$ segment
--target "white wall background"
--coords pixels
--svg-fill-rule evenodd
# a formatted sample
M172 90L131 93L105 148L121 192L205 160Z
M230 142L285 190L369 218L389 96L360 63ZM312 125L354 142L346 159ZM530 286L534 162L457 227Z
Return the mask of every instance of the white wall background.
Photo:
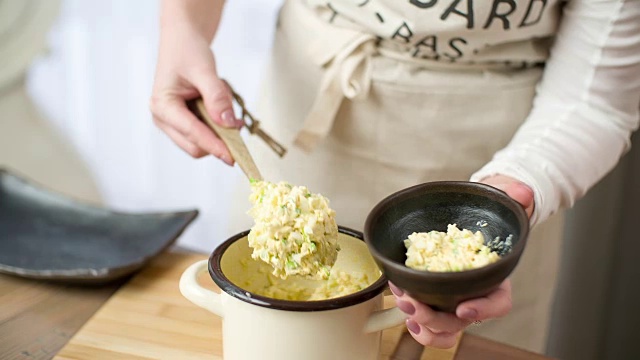
M162 211L195 208L200 210L200 216L179 240L178 244L207 253L230 235L226 228L230 186L235 181L241 180L238 168L229 168L216 159L192 160L153 125L148 107L158 47L160 0L122 0L98 1L64 0L59 19L50 34L50 53L35 64L28 79L29 90L40 107L78 150L88 163L97 181L106 205L117 210L130 211ZM221 25L213 46L221 76L227 78L244 97L251 108L254 104L273 35L278 0L227 1Z

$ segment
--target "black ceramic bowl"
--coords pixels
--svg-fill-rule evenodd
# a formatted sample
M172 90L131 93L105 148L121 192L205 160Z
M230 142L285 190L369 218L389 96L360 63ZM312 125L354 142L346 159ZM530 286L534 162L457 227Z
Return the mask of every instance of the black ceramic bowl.
M487 295L498 287L501 283L515 268L524 249L529 232L529 220L522 206L500 190L484 184L469 182L442 181L421 184L400 191L389 196L383 200L371 211L366 220L364 232L364 238L372 255L388 279L393 283L404 290L412 297L441 311L454 312L458 304L466 300ZM510 236L512 244L510 251L502 255L498 261L480 268L456 272L433 272L416 270L405 266L406 252L404 241L412 232L426 232L434 230L446 232L448 224L456 224L459 228L482 232L486 242L497 237L503 242Z

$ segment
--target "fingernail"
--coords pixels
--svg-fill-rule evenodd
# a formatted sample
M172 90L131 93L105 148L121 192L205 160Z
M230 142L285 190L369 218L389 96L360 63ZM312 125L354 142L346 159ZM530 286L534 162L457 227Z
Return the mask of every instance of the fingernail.
M409 331L416 335L417 335L421 332L421 328L419 324L413 320L409 319L406 320L406 325Z
M390 282L389 283L389 287L391 291L395 296L399 297L403 295L404 293L403 291Z
M475 310L466 308L468 309L463 309L460 313L459 317L465 319L470 320L474 320L477 318L478 314L479 313Z
M397 307L403 312L408 315L413 315L415 312L415 308L411 303L406 301L398 300L397 303Z
M224 162L230 165L231 165L233 161L231 157L230 156L225 154L226 155L222 155L221 157Z
M227 126L232 127L236 125L236 121L234 113L231 109L229 109L222 112L221 115L222 122Z

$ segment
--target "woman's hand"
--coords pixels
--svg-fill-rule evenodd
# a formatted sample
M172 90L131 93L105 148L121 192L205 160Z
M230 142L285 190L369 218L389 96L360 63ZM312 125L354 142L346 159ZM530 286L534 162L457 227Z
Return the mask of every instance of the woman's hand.
M455 314L436 311L426 305L415 300L407 295L400 289L389 282L390 288L395 297L397 307L407 315L406 325L413 338L421 344L439 348L450 348L455 345L458 334L475 321L480 321L505 316L511 309L511 287L510 282L507 278L495 291L484 297L474 299L461 303L457 308Z
M208 113L214 121L223 126L240 128L243 122L236 119L232 107L232 96L230 90L218 76L214 59L210 46L222 9L222 1L185 1L165 0L163 4L160 46L151 102L154 123L170 137L177 145L194 158L199 158L211 153L229 165L233 165L233 159L226 146L207 125L200 121L187 107L185 101L202 96Z
M395 297L398 308L407 314L406 326L415 340L424 345L440 348L449 348L455 345L458 334L474 322L505 316L512 308L510 280L506 279L496 290L484 297L468 300L457 306L455 314L436 311L406 295L403 291L389 282L390 288ZM509 177L501 175L485 178L482 182L502 190L523 206L530 218L534 208L534 194L530 187L521 182Z
M532 189L527 185L517 180L507 176L501 175L496 175L483 179L481 182L499 189L505 192L513 199L522 205L526 212L528 217L531 218L534 210L534 194Z

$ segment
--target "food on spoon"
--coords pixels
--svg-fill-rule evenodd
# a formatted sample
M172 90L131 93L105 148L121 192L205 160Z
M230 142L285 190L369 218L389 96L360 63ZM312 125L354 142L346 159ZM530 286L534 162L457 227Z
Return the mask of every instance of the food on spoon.
M273 275L285 279L289 276L295 275L313 279L325 279L329 278L331 268L335 262L339 251L337 225L335 219L335 211L329 207L329 200L320 194L313 194L305 186L294 186L285 182L273 183L265 181L251 181L252 192L249 198L253 205L249 212L255 222L248 236L249 246L253 249L252 257L263 261L273 266Z
M500 257L497 252L491 250L488 246L484 245L484 236L478 231L474 233L466 229L460 229L454 224L448 224L447 233L436 231L413 233L404 242L407 249L405 265L413 269L437 272L463 271L481 267L497 261Z

